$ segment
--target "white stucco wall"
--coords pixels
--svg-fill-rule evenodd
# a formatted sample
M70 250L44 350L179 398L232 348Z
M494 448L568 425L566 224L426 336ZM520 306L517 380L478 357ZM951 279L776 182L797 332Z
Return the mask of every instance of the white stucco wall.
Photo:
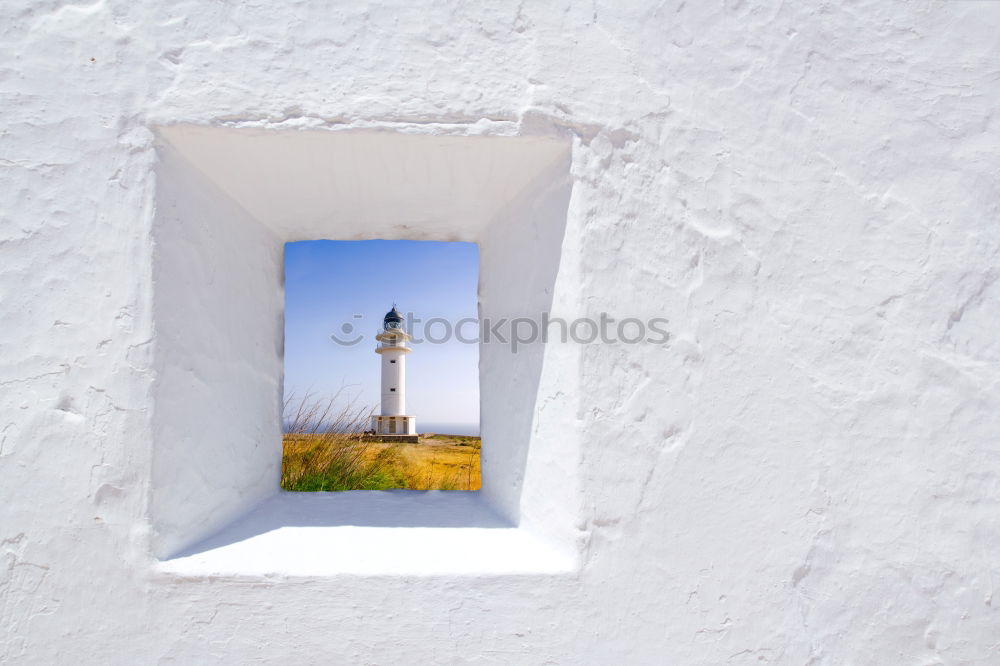
M1000 621L993 596L1000 569L999 226L1000 3L971 0L927 3L508 3L466 8L440 2L235 4L96 1L90 4L6 2L0 26L2 113L0 216L0 663L426 663L909 664L997 662ZM670 344L532 348L504 367L489 349L480 354L495 394L482 412L500 447L483 452L505 486L483 489L497 515L449 532L447 517L483 509L470 500L437 514L432 496L412 524L441 526L390 551L425 559L450 542L454 558L408 569L389 562L315 562L219 575L159 567L155 557L191 541L264 497L275 459L264 424L235 433L216 417L252 413L263 424L280 384L276 269L281 241L338 235L473 240L481 243L483 313L544 304L564 316L669 317ZM268 505L265 518L314 536L323 503ZM573 548L571 567L512 542L533 534ZM380 510L364 507L358 539L378 553ZM219 466L222 494L201 495L201 473L179 462ZM568 183L546 172L558 152L545 139L571 146ZM252 327L241 347L212 347L239 320ZM211 275L199 271L230 236L240 239ZM459 557L480 528L483 562ZM470 144L453 137L523 137L511 144ZM505 517L531 529L513 535L487 524ZM532 240L521 265L504 260L520 249L514 232ZM459 198L424 194L444 182L447 173ZM219 300L243 284L247 297L224 305ZM197 270L182 271L186 239ZM189 296L194 328L179 327ZM445 137L428 153L417 138ZM510 389L510 418L496 405Z

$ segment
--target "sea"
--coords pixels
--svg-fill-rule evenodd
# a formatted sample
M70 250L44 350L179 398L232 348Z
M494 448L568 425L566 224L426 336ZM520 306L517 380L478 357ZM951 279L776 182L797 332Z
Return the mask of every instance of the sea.
M421 422L418 417L416 424L418 433L450 434L457 435L480 436L480 428L479 424L467 424Z

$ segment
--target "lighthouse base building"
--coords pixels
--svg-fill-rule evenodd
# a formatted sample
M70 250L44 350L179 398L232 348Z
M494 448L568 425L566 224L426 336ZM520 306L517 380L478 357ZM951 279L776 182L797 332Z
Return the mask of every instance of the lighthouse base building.
M410 415L392 416L374 415L372 418L372 429L378 436L413 437L415 439L417 435L415 423L415 416Z
M385 316L382 329L376 337L379 344L374 351L381 356L381 405L380 414L372 416L372 430L379 438L397 441L418 441L414 415L406 415L405 382L405 365L406 355L412 351L406 342L410 339L403 326L403 317L394 306Z

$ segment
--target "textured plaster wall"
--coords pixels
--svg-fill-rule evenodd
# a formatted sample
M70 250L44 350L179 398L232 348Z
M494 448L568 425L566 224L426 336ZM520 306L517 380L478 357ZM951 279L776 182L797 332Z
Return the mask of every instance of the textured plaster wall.
M157 193L153 236L154 332L156 348L152 367L156 381L151 405L152 425L149 511L152 518L154 554L172 553L209 534L276 490L280 471L281 403L282 292L281 242L267 228L200 178L173 149L162 148L156 173Z
M7 663L463 663L876 664L989 663L999 661L993 581L1000 579L1000 395L998 380L1000 144L1000 4L980 1L878 2L836 3L496 3L484 8L432 2L284 3L8 2L0 19L1 164L0 229L0 661ZM672 335L669 346L596 345L552 352L575 362L541 369L541 387L561 379L562 391L537 395L536 408L572 406L571 438L544 417L533 426L548 441L556 490L565 491L561 465L569 466L580 567L573 574L190 578L157 571L152 555L158 359L166 344L154 327L154 229L158 214L156 127L180 124L274 129L390 128L409 133L572 134L572 190L558 271L577 280L576 315L668 316Z

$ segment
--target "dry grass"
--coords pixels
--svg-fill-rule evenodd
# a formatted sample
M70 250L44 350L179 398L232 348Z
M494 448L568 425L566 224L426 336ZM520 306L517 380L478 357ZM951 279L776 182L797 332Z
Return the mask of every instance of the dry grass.
M328 491L393 487L400 479L394 472L397 461L391 452L373 452L361 436L370 418L371 410L356 405L354 401L343 401L341 391L329 399L319 400L309 393L297 400L291 396L284 406L285 436L284 435L281 486L284 490L303 491Z
M442 435L420 436L420 443L394 445L402 460L401 468L407 484L405 487L413 489L473 490L479 490L481 486L480 455L480 439L476 437Z
M334 491L364 489L373 490L400 487L404 481L399 471L399 458L395 451L388 449L380 449L368 443L327 434L305 435L285 434L283 448L281 487L285 490L296 491Z
M300 491L403 488L422 490L432 489L449 490L479 490L481 486L479 438L451 439L445 436L421 437L419 443L386 443L340 439L324 435L290 435L285 435L282 474L282 489Z
M328 400L319 402L310 395L286 402L281 487L291 491L331 491L365 489L374 490L395 488L457 490L477 490L481 487L480 472L480 438L456 435L426 435L416 444L375 442L364 439L363 432L370 420L371 410L358 408L352 403L338 408L339 394Z

